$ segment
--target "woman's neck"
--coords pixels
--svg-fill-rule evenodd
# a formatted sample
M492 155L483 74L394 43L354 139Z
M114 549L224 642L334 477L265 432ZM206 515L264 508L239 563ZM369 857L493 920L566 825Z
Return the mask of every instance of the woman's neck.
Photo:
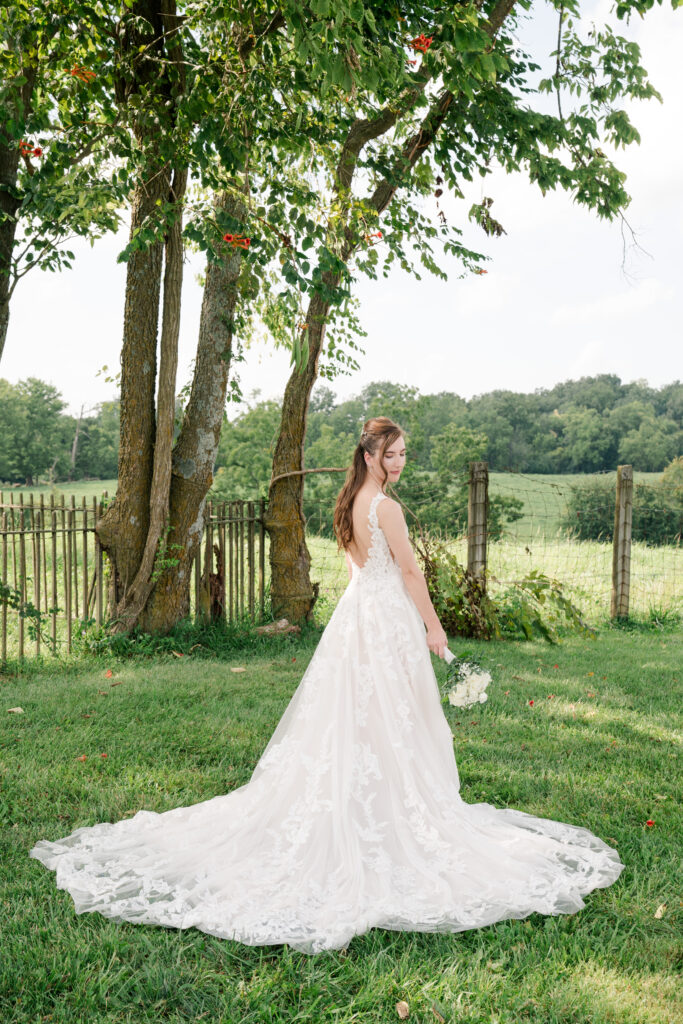
M378 480L370 470L367 470L366 480L369 478L384 494L385 492L386 480L383 484Z

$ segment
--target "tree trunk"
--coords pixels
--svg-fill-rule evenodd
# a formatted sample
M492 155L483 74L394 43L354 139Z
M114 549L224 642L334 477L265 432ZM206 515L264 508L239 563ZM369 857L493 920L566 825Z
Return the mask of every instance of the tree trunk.
M135 578L139 568L149 527L149 506L156 427L155 413L156 351L163 250L163 242L159 241L142 250L136 250L129 258L127 269L123 343L121 358L121 413L117 495L98 522L97 531L100 542L110 561L109 614L113 617ZM169 184L166 173L160 172L148 183L138 185L134 194L131 218L131 237L147 217L157 210L157 199L163 202L168 198Z
M183 169L174 173L171 200L179 207L165 241L165 264L159 374L153 459L149 500L149 524L140 563L131 587L121 598L117 607L115 631L128 631L136 624L154 584L155 562L158 547L169 513L169 498L171 474L171 456L174 430L176 382L183 265L182 221L179 211L187 181L187 170Z
M293 622L309 619L317 596L317 585L310 582L310 556L306 545L303 506L305 479L303 472L303 455L308 409L312 389L317 377L319 357L322 349L331 303L317 294L310 300L306 317L309 347L308 361L302 371L297 367L292 371L285 390L279 435L275 450L266 524L270 539L271 605L273 617L285 617ZM350 190L360 152L367 142L382 135L392 127L398 117L398 110L382 110L374 120L358 120L351 126L336 169L336 188L346 226L341 258L346 263L354 246L354 240L348 229ZM322 275L326 294L334 293L341 281L341 274L327 272ZM409 101L415 102L422 90L414 90ZM275 479L284 474L293 474L281 479Z
M17 229L17 215L20 205L16 192L20 154L18 143L10 142L0 144L0 362L3 354L9 325L10 301L16 279L12 276L12 259ZM13 104L9 96L5 100L5 112L10 114L9 106L13 106L12 115L17 118L21 109L24 118L30 113L35 79L35 68L26 65L23 72L25 80Z
M181 430L173 450L170 495L168 546L173 564L161 573L140 617L140 625L145 631L166 633L183 617L189 613L190 601L191 567L203 536L205 498L213 480L213 470L223 419L232 350L233 318L238 297L237 283L242 263L240 249L235 249L222 263L210 258L207 267L193 383ZM225 209L238 219L245 212L238 200L223 194L217 200L217 209Z
M9 324L12 262L12 255L16 236L17 224L16 216L19 204L13 193L17 180L19 150L13 151L4 145L0 145L0 361L4 350Z
M330 305L317 294L310 301L306 317L309 346L308 359L303 371L294 368L287 383L282 408L281 427L273 459L273 482L270 487L266 525L270 539L271 605L273 618L287 617L292 623L309 619L317 596L318 584L312 584L310 578L310 558L305 539L305 521L303 508L304 476L300 474L274 480L278 476L303 469L303 450L311 391L317 378L319 357L322 349Z

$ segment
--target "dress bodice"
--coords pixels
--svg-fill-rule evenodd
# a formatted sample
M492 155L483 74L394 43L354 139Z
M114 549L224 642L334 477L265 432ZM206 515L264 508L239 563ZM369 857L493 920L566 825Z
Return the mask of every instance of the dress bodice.
M378 521L377 508L381 500L387 497L382 491L378 491L370 503L368 514L368 524L371 540L366 559L361 567L352 558L352 580L357 579L367 580L383 578L390 574L400 574L400 570L391 552L387 539Z

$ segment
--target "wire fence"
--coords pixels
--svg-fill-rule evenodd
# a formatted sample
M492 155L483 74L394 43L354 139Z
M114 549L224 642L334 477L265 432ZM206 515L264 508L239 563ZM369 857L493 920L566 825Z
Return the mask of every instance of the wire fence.
M560 582L591 625L624 614L660 616L683 612L683 548L681 544L680 497L667 504L665 494L651 487L653 474L638 474L626 500L627 534L614 532L618 501L616 474L575 477L493 473L483 469L487 488L473 501L473 483L462 492L446 493L438 481L423 481L406 496L406 517L412 529L426 529L443 540L461 563L486 576L492 596L514 584L534 570ZM74 648L78 630L87 622L102 624L106 617L108 565L96 537L95 523L103 513L107 497L79 501L9 494L7 502L0 491L0 583L41 614L42 630L35 630L31 616L23 614L8 600L0 600L0 659ZM231 620L243 617L258 619L266 615L269 588L268 539L264 526L266 501L207 502L202 546L192 565L190 615ZM306 501L307 541L311 557L311 580L320 584L316 615L325 622L348 582L348 569L330 530L334 500ZM400 484L394 496L403 501Z
M616 480L615 472L591 475L548 476L513 473L490 473L488 483L488 520L494 519L495 530L487 531L485 558L489 589L492 596L514 584L535 570L561 582L566 594L580 607L587 621L596 624L609 618L612 612L615 550L614 531ZM652 485L658 474L635 474L632 514L633 533L629 545L629 615L683 613L683 551L681 535L683 511L672 517L672 508ZM419 526L440 537L463 565L467 565L471 538L467 501L454 494L452 514L433 515L436 504L447 508L448 500L436 479L431 487L422 485L422 494L405 499L406 519L413 530ZM316 506L309 516L309 524L316 527L308 542L312 557L312 578L321 580L320 599L323 607L333 608L348 580L346 565L324 527L319 529L329 510ZM500 522L495 506L500 499L515 499L519 507L509 510L518 517ZM647 488L647 513L639 506L640 488ZM402 501L402 489L399 483L394 496ZM669 534L663 534L662 523L668 523Z

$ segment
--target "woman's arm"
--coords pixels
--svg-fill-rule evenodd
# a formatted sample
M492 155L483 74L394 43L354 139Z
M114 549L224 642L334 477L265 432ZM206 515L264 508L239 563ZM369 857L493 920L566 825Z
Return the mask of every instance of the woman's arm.
M395 559L401 570L406 587L424 622L427 630L427 645L432 652L443 658L447 643L447 638L432 604L424 576L416 560L409 538L402 510L399 504L391 499L380 501L377 509L378 521L386 537Z

